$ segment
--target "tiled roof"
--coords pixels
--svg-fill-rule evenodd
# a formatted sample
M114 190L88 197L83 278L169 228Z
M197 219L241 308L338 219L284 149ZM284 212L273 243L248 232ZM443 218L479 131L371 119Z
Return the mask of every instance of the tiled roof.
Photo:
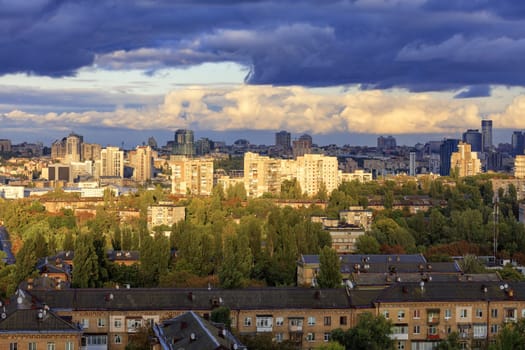
M81 332L79 328L61 318L49 310L39 309L17 309L12 312L5 314L6 318L0 321L0 333L20 332L53 333L68 333L72 332L77 333Z
M171 349L168 344L172 344L174 349L178 349L183 348L187 350L214 350L219 348L230 349L237 343L238 350L245 347L227 331L216 326L191 311L166 321L161 325L155 325L154 331L161 341L164 349Z
M314 309L347 308L350 304L344 288L334 289L277 288L245 289L234 290L224 289L148 289L138 288L122 289L74 289L49 291L43 290L31 290L26 292L55 310L60 309L89 310L167 310L171 309L182 310L209 310L213 306L224 305L234 310L243 309L292 309L297 308Z
M370 264L397 264L401 263L422 264L427 264L426 260L423 255L419 254L356 254L339 255L342 266L344 264L361 264L366 262ZM301 262L308 264L319 264L319 255L301 255Z

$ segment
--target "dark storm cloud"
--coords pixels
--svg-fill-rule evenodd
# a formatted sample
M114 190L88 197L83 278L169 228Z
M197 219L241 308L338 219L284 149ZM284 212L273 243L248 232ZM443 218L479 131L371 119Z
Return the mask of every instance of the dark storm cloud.
M0 1L0 73L23 72L33 74L56 76L70 75L80 68L94 64L107 69L139 68L150 74L163 67L187 67L207 62L238 62L250 69L245 81L252 84L323 86L359 84L364 88L381 88L402 87L413 91L458 89L468 86L486 86L495 84L523 86L525 82L521 60L525 52L525 27L518 19L525 16L525 3L518 1L440 0L274 1L151 0L77 1L34 1L29 4L16 0Z

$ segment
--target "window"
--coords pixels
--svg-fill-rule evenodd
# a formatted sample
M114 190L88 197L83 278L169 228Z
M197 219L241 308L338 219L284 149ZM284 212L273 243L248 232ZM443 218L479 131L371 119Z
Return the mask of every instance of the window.
M315 325L316 323L316 318L311 316L309 317L308 318L308 325L311 326Z
M295 318L291 318L290 321L290 326L302 327L303 325L303 319Z
M53 342L48 342L47 345L47 350L55 350L55 343Z
M105 327L106 323L106 322L105 318L98 318L97 322L97 326L100 327Z
M18 346L16 342L12 342L14 343L10 343L10 345L9 350L18 350Z
M482 309L478 309L480 308L476 309L476 316L477 318L481 318L483 317L483 313Z
M491 309L491 317L493 318L497 318L498 316L498 309Z
M347 317L345 316L341 316L340 319L340 325L346 325L347 323Z
M37 346L35 342L29 342L28 345L28 350L37 350Z
M81 321L81 325L83 329L89 328L89 319L82 319Z
M444 316L445 319L447 320L451 318L451 310L449 309L445 309Z
M329 316L325 316L324 319L324 325L326 326L330 326L331 324L331 317Z
M312 342L315 341L315 333L307 333L306 339L308 342Z
M436 335L438 334L437 327L435 326L429 326L428 329L428 334L431 335Z
M420 311L419 309L415 309L413 312L413 318L416 319L420 319Z
M466 309L461 309L460 312L460 318L467 318L468 316L468 310Z
M389 312L390 311L386 310L384 311L383 312L383 316L387 319L389 319Z
M275 341L279 343L283 341L283 333L275 333Z
M276 317L276 326L283 326L284 322L284 321L283 317Z
M121 336L119 335L115 335L114 338L114 344L121 344L122 342Z
M492 324L491 327L491 334L495 334L498 333L499 329L499 328L498 324Z
M324 334L323 338L324 342L329 342L331 337L331 334L329 333L324 333Z
M259 328L267 328L271 329L271 328L273 324L273 317L269 316L257 316L256 319L256 327Z
M74 343L70 341L67 341L65 345L65 350L74 350Z
M246 327L251 326L252 322L252 318L250 317L245 317L244 322L244 326Z
M122 320L123 319L118 318L114 319L114 328L122 328Z
M487 329L485 324L479 325L473 325L473 337L476 338L485 338L487 334L486 333Z
M522 309L521 312L521 317L524 318L525 318L525 309Z
M405 348L405 342L403 341L398 341L397 344L397 349L400 350L404 350Z
M399 312L398 310L398 316L397 314L398 319L403 319L405 316L405 312L404 310L400 310Z
M415 325L413 328L413 333L416 334L420 334L420 327L419 325Z

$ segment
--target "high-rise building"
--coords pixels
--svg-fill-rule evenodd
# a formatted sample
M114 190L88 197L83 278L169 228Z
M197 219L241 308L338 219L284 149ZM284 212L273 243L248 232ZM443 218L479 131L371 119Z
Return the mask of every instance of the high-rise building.
M339 174L337 157L333 157L316 154L307 154L297 158L297 181L299 182L302 191L310 196L317 195L323 183L328 194L338 187L339 183Z
M124 173L124 152L117 147L108 147L101 150L100 159L98 162L100 163L99 171L99 175L103 177L109 176L114 177L123 177Z
M213 148L213 141L207 138L200 138L195 144L196 155L199 156L203 156L209 154Z
M482 152L482 135L479 131L478 129L468 129L462 136L462 141L471 145L471 150L474 152Z
M512 135L512 154L513 156L520 155L524 154L525 142L525 136L523 132L519 131L514 131Z
M395 149L397 145L396 140L393 136L389 136L385 137L381 136L377 138L377 148L380 150L388 150Z
M259 197L266 193L270 193L275 194L280 192L281 182L281 160L249 152L244 153L244 184L248 197Z
M83 160L88 161L93 161L100 160L101 149L102 149L101 145L99 144L82 143L82 150Z
M440 150L440 176L449 176L451 168L451 157L452 153L458 150L459 139L446 139L441 143Z
M409 157L409 175L412 176L416 176L416 152L410 152Z
M210 195L213 187L213 159L209 158L190 158L183 156L171 156L169 163L172 170L172 194L183 195L189 194L196 195Z
M291 134L288 132L284 130L281 131L275 134L275 146L283 150L284 151L290 151L291 149Z
M137 146L133 152L130 152L130 164L133 168L133 178L135 181L144 182L151 179L153 175L153 152L150 146Z
M184 129L179 129L175 131L175 137L173 149L173 155L180 155L188 157L192 157L195 153L194 144L194 134L192 130Z
M293 153L294 157L298 157L307 154L311 153L312 142L312 138L311 136L307 134L302 134L298 139L293 141Z
M451 171L454 170L459 177L472 176L481 173L481 161L477 157L477 153L471 151L471 145L467 143L460 142L458 145L458 151L452 153L450 162L451 164Z
M493 147L492 134L492 124L493 126L492 120L482 120L482 148L483 152L487 152L491 151Z
M514 176L519 179L524 179L525 177L525 155L517 155L515 159L514 168Z
M7 152L11 152L11 141L8 139L0 139L0 153Z
M78 135L70 132L66 139L66 150L64 159L64 163L79 162L83 159L82 154L82 150L83 136Z

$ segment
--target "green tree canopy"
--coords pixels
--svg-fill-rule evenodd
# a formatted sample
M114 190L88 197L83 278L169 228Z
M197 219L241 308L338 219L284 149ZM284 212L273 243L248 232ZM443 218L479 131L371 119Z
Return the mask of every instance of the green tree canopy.
M320 257L320 265L319 272L317 278L317 282L320 288L335 288L341 285L342 277L340 271L340 263L339 258L335 250L330 247L326 246L321 250Z
M345 331L341 329L337 329L332 332L332 339L343 345L346 349L357 350L392 350L394 347L394 342L390 337L392 324L382 316L374 316L370 313L365 313L360 315L356 326Z

